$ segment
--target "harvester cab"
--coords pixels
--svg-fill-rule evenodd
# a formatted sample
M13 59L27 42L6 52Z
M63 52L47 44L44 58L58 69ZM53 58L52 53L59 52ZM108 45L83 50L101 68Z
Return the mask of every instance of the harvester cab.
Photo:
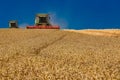
M41 25L47 25L47 26L51 25L49 21L50 18L48 14L37 14L35 20L35 25L38 25L36 26Z
M13 20L9 21L9 28L18 28L18 22L16 20Z
M61 28L57 25L55 26L51 24L50 23L50 18L49 14L37 14L35 20L35 25L33 26L28 26L25 28L30 29L59 29Z

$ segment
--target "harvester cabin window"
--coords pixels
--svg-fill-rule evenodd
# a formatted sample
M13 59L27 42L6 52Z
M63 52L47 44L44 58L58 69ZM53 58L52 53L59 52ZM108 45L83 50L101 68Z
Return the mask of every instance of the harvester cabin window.
M11 23L11 27L16 27L16 23Z
M47 18L45 17L39 17L39 23L47 23Z

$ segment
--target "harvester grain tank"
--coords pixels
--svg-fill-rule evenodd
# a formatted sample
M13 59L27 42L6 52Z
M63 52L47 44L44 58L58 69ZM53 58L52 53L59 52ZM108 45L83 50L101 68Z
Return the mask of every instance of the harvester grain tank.
M14 20L10 20L12 21L9 21L9 28L18 28L18 21Z
M37 14L35 20L35 25L33 26L28 26L25 28L30 29L59 29L61 28L57 25L55 26L50 23L50 18L49 14Z

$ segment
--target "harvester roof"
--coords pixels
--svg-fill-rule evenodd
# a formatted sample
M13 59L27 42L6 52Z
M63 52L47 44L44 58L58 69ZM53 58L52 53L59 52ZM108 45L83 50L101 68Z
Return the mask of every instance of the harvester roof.
M8 22L10 23L17 23L17 20L12 20L10 21Z
M48 17L50 15L48 14L38 14L35 16L40 17Z

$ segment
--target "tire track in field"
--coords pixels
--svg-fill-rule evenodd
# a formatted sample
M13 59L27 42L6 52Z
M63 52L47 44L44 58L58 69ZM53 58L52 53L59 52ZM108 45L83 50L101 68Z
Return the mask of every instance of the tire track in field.
M53 41L52 42L42 46L42 47L39 48L34 51L35 54L37 55L41 53L41 51L45 49L51 45L52 45L61 40L67 35L65 34L61 36L57 39Z

